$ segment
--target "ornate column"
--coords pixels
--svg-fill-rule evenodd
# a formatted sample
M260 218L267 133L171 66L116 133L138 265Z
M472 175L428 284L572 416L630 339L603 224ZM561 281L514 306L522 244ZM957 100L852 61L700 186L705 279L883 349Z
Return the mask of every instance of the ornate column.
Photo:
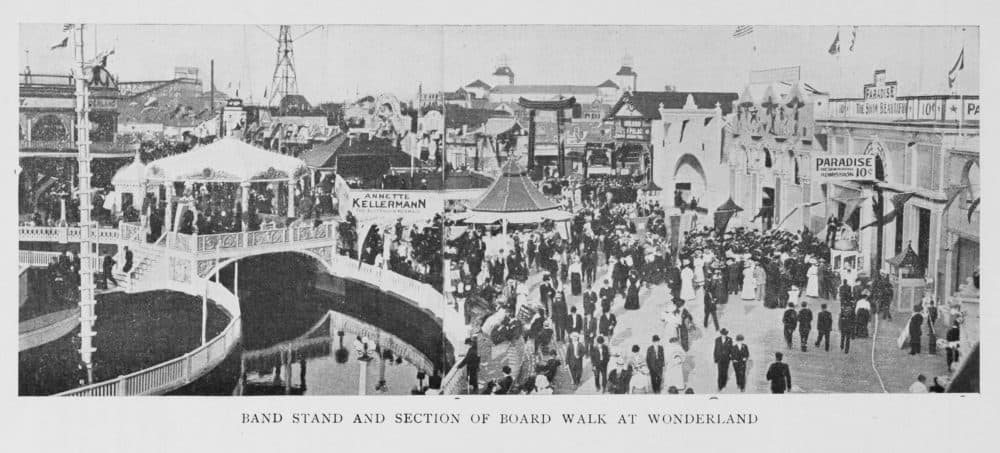
M242 223L242 231L247 231L248 227L247 217L248 219L249 215L248 215L250 188L250 182L244 181L240 183L241 200L240 201L241 213L243 214L240 219Z
M295 187L294 178L290 177L287 183L287 218L295 218L295 198L294 191Z

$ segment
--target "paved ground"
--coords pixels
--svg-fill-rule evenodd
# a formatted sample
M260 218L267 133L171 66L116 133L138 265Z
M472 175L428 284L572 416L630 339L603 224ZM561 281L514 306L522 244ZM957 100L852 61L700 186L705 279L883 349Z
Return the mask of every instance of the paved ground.
M751 353L751 365L747 373L747 393L769 393L769 384L764 377L776 351L783 352L792 372L794 391L812 393L878 393L884 391L872 366L873 357L872 338L854 340L849 355L839 350L840 332L831 332L830 352L815 347L816 330L811 331L808 352L803 352L797 348L788 351L784 342L781 323L782 310L765 308L761 303L743 301L736 295L731 295L727 304L718 305L719 325L728 329L732 337L743 333ZM924 354L910 357L907 350L899 350L895 342L908 317L905 313L897 313L890 322L882 321L875 339L874 362L887 392L905 392L920 372L928 377L947 375L943 350L932 356L926 353L926 335L924 339ZM618 299L612 309L620 322L611 343L612 352L627 356L632 345L638 344L644 352L654 334L666 340L661 314L670 294L666 285L657 285L640 292L641 305L639 310L625 310ZM738 393L731 368L729 383L721 392L717 392L717 370L712 358L714 339L717 335L711 324L692 343L684 368L687 384L697 393ZM506 349L493 351L485 340L480 346L484 362L480 378L482 382L501 377L500 367L507 362ZM563 369L557 378L556 393L596 394L589 363L585 363L583 380L579 388L574 389L568 378L568 370ZM818 313L820 304L826 302L835 322L840 309L838 301L804 298L814 313ZM688 308L697 323L702 327L703 311L700 294L694 304ZM532 290L530 299L537 298L536 286L540 281L540 275L533 275L528 282ZM569 304L582 310L582 296L567 295ZM937 328L942 334L945 327L939 320ZM798 331L794 339L798 345Z

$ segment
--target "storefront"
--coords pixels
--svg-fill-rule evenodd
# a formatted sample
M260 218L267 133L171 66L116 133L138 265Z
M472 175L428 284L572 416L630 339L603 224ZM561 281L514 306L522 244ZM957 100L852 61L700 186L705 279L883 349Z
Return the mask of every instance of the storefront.
M860 231L859 244L867 272L874 270L890 271L886 259L899 255L911 247L917 255L917 264L932 283L937 297L942 300L960 293L972 294L970 279L978 267L979 241L978 209L973 203L978 199L979 123L979 96L899 96L901 85L894 81L886 81L885 70L877 70L872 83L863 88L864 97L857 99L830 99L827 115L817 119L818 132L826 135L829 155L867 155L876 157L876 176L872 182L841 181L825 183L822 188L826 200L828 215L835 215L853 227L852 214L857 216L861 227L872 225ZM879 227L873 206L882 196L882 211L887 220Z

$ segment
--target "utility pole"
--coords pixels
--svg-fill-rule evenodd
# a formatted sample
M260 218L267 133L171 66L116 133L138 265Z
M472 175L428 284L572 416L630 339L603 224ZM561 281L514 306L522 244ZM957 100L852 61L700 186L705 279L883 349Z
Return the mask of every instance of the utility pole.
M80 280L79 290L80 296L80 348L81 360L86 368L88 384L93 382L93 354L96 350L92 344L92 339L96 334L93 329L96 320L93 275L93 263L97 257L91 243L91 230L96 226L91 223L91 188L90 151L89 92L85 73L84 50L84 24L76 24L73 31L75 58L78 66L75 70L76 126L77 135L78 191L79 195L81 236L80 241L80 256L81 262L79 274Z

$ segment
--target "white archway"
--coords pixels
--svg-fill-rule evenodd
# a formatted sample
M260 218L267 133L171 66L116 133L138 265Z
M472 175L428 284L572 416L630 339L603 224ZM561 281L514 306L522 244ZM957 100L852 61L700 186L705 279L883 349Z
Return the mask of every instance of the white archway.
M707 181L705 171L697 157L691 154L684 154L678 158L673 175L675 186L678 184L685 184L689 186L686 194L682 194L685 201L689 201L693 197L702 202L707 189Z

